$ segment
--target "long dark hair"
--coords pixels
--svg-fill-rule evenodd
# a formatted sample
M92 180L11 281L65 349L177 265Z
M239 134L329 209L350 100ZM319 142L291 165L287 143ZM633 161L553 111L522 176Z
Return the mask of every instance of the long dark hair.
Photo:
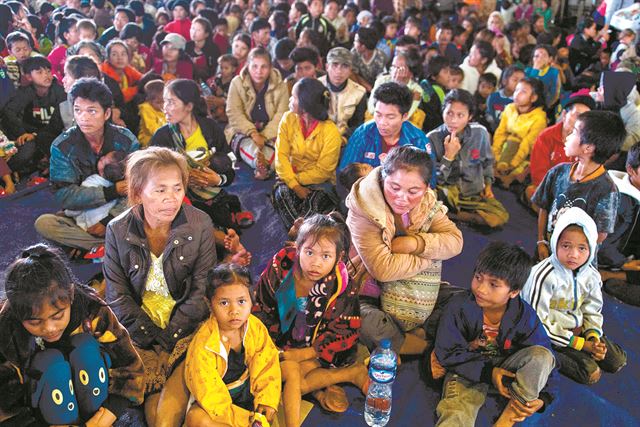
M81 299L85 302L92 301L99 302L98 297L92 289L80 284L73 274L66 261L62 252L54 248L41 243L26 248L22 252L7 269L5 289L11 315L20 322L29 319L40 310L46 302L57 308L62 304L72 304L79 294L88 297Z
M185 104L191 103L193 106L193 112L194 116L203 118L207 116L207 107L205 101L201 96L199 87L195 81L186 79L174 79L165 88L170 91Z
M298 104L301 110L317 120L322 121L328 120L328 113L330 98L329 90L318 80L309 78L303 78L296 84L297 88L297 92Z
M67 41L64 34L68 32L70 28L71 28L77 24L77 19L70 17L63 17L59 22L57 27L56 34L57 38L60 39L66 46Z

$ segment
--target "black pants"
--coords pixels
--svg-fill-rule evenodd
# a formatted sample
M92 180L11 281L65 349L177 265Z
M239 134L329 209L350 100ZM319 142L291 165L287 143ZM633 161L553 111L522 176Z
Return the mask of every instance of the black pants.
M601 361L594 360L589 353L576 350L570 347L561 347L553 346L556 353L557 364L561 373L581 384L593 384L599 379L598 375L595 379L593 376L598 369L611 373L615 373L625 366L627 361L627 357L626 353L621 347L610 340L606 336L602 336L600 341L606 344L607 348L607 352L605 358Z

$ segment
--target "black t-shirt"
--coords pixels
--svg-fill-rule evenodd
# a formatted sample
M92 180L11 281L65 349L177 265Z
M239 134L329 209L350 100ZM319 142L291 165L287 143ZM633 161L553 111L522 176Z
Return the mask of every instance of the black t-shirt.
M240 379L247 368L245 361L245 349L243 345L239 353L231 349L229 350L227 370L223 378L223 383L229 384ZM254 398L250 390L250 379L247 378L243 385L229 391L232 398L233 404L249 411L254 411Z
M549 170L533 196L531 201L541 208L547 210L548 214L547 233L551 235L557 219L563 212L571 207L578 207L584 210L596 223L598 233L613 233L619 201L619 195L614 183L606 172L595 178L584 182L575 182L571 180L572 163L562 163Z

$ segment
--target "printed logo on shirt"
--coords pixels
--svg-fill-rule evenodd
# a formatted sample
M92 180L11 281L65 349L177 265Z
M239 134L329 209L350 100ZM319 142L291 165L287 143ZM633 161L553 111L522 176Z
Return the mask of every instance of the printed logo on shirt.
M480 150L478 149L472 149L470 152L471 161L472 160L478 160L480 157Z
M376 156L374 152L365 152L364 157L371 160L375 159Z

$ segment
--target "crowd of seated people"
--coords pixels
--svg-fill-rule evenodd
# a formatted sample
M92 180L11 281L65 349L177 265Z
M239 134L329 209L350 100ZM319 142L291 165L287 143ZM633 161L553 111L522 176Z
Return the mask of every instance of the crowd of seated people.
M254 421L272 422L279 410L287 427L302 425L301 397L308 395L327 412L346 412L350 402L341 384L352 383L366 396L370 382L361 349L372 351L386 338L398 355L423 358L429 376L445 390L435 410L437 426L471 425L490 388L505 396L494 425L511 426L554 404L558 372L580 384L592 384L627 365L626 350L603 332L603 291L627 304L640 306L640 66L633 29L611 27L612 14L629 2L603 2L609 10L578 18L577 26L560 25L557 3L544 0L461 2L444 12L420 1L270 0L59 0L51 1L10 0L0 3L0 194L4 204L31 186L52 192L55 203L32 224L43 242L18 252L4 275L6 296L0 303L0 425L112 425L128 408L141 406L148 426L252 425ZM509 225L510 213L499 197L512 191L538 224L536 230L519 230L538 240L534 249L496 241L482 249L468 283L441 283L442 262L460 255L464 245L461 223L489 234ZM256 222L245 198L233 192L237 169L250 167L254 179L273 184L267 203L290 240L265 248L272 257L259 278L251 278L244 231ZM81 262L103 263L95 289L79 283L69 266Z

